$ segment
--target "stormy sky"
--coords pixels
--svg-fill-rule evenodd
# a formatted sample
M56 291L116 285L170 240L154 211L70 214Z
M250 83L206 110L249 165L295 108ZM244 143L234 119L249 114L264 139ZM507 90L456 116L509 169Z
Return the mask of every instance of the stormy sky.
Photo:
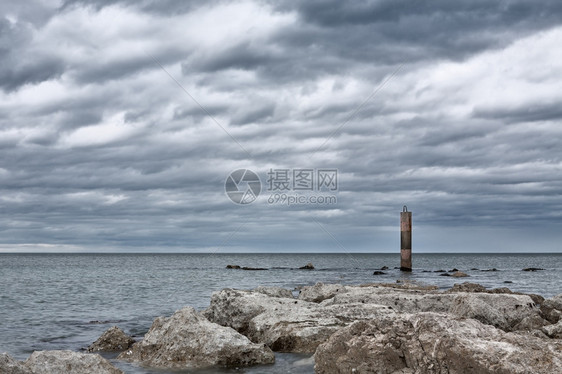
M421 252L562 252L562 22L562 4L559 0L525 1L315 1L69 1L0 2L0 251L256 252L394 252L399 250L399 213L405 204L413 214L413 250ZM250 204L235 204L224 191L228 174L237 169L251 169L261 179L261 194ZM337 203L267 203L272 198L297 195L309 198L336 196ZM297 170L313 170L312 191L296 191L294 175ZM319 188L318 171L337 169L337 190ZM287 170L289 190L269 188ZM245 192L250 184L241 180L235 187Z

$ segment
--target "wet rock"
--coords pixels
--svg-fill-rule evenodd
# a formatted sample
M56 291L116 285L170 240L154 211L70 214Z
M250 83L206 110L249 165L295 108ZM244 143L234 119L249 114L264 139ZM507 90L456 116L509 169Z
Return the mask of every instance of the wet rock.
M503 283L507 284L511 284L514 282L510 281L506 281L508 280L504 281Z
M456 268L454 268L448 271L448 272L452 273L457 272L460 270Z
M190 369L216 366L235 367L247 366L259 364L270 364L274 362L274 356L272 351L262 344L254 344L246 337L227 327L220 326L207 320L202 314L189 306L177 311L169 318L157 317L142 341L133 345L131 349L120 354L118 358L138 363L149 367L175 369ZM277 300L283 300L279 298L270 298Z
M22 363L16 360L6 353L0 353L0 373L5 374L32 374L30 369L26 368Z
M438 273L444 273L447 271L445 270L444 270L440 269L442 270L436 270L433 272Z
M312 263L310 263L306 264L306 265L299 268L300 269L310 270L315 269L315 268Z
M438 275L441 276L447 276L448 277L452 275L449 273L442 273Z
M306 286L302 288L300 293L298 297L301 300L309 301L318 303L324 300L334 297L336 294L346 292L346 287L340 284L326 284L319 282L312 286Z
M375 271L374 270L373 275L385 275L388 274L382 271Z
M254 289L255 293L256 292L262 293L269 296L274 297L288 298L293 299L293 295L291 291L287 289L279 287L268 287L260 286Z
M499 271L498 269L494 268L490 269L482 270L480 271L487 272L494 272Z
M379 269L382 271L390 269L386 266L384 266Z
M445 315L432 313L420 313L418 314L403 314L390 317L384 316L368 321L357 322L336 332L326 342L319 346L315 354L315 373L320 374L349 373L419 373L431 374L452 373L473 373L488 374L511 373L527 373L548 374L562 372L562 342L555 340L544 340L529 335L522 339L520 335L504 332L471 319L459 320Z
M241 268L242 270L257 271L268 270L267 268L251 267L243 267Z
M241 266L237 265L230 265L230 264L225 267L228 269L241 269Z
M97 354L88 354L62 350L60 351L34 351L29 358L24 362L24 366L34 374L56 374L60 373L77 374L123 374L123 372L112 365L109 361Z
M453 277L468 277L469 275L463 272L457 271L450 275Z
M123 330L116 326L113 326L104 332L93 344L89 346L87 350L90 352L102 351L111 352L116 352L125 350L129 348L135 341L133 338L125 334Z
M562 321L559 321L557 324L549 325L543 327L542 330L545 334L551 338L558 339L562 339Z
M474 271L478 271L480 269L476 268L471 268L470 270Z
M521 270L523 271L532 272L546 270L542 268L532 267L528 267L530 268L525 268Z

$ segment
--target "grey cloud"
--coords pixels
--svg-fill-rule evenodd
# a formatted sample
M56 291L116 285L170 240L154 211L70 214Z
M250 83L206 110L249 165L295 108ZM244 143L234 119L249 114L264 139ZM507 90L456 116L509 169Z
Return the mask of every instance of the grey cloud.
M112 4L121 4L123 12L141 13L165 31L169 19L189 13L199 6L211 11L224 3L68 1L57 13L47 8L21 17L22 24L2 20L3 65L0 69L4 99L0 108L0 244L44 243L79 246L88 249L214 250L233 233L237 233L220 250L305 250L320 248L341 250L311 219L316 219L351 250L386 250L403 203L414 211L418 233L437 232L454 239L449 230L467 227L475 236L483 230L528 229L535 233L538 226L555 236L562 217L559 134L557 100L530 106L533 91L521 96L521 106L473 105L471 91L435 81L424 87L430 98L420 94L417 82L449 60L461 65L487 51L497 51L521 39L558 25L559 3L417 1L254 3L272 15L296 15L296 21L284 23L262 35L242 33L212 47L202 38L199 48L186 49L181 35L149 51L230 134L226 134L148 55L139 57L124 49L96 60L81 62L63 55L53 40L51 55L32 49L33 33L40 33L47 20L65 15L74 8L87 7L93 12ZM338 168L340 181L337 206L271 206L265 203L270 192L265 190L268 169L273 168ZM264 184L261 200L242 208L230 202L223 191L227 174L238 168L250 168L259 174ZM387 85L350 118L371 92L404 60L406 64ZM545 72L542 80L531 83L540 92L558 82L556 74ZM43 80L58 79L56 90L38 95L34 88ZM140 42L153 39L141 30L134 38ZM234 137L253 157L247 155L230 136ZM111 132L128 129L122 137ZM26 83L31 90L16 92ZM218 37L206 28L204 36ZM508 235L501 238L518 246ZM96 126L116 121L113 127Z
M503 107L487 108L475 108L473 113L474 117L478 118L495 119L495 120L502 119L512 123L544 121L562 120L562 106L557 102L555 103L539 103L530 105L526 102L523 106L507 108Z

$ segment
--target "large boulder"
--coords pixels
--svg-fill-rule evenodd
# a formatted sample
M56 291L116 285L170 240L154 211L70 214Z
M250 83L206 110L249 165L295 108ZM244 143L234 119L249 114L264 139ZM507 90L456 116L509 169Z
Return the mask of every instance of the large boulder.
M123 374L123 372L112 365L109 361L97 354L88 354L69 351L36 351L24 362L24 366L34 374L58 374L62 373L69 374Z
M225 289L218 292L213 293L210 306L204 313L208 319L221 325L231 327L250 338L253 342L266 344L275 351L288 352L313 353L318 345L340 328L349 324L356 320L372 318L377 315L394 313L386 306L357 303L349 303L345 305L324 306L313 302L283 298L270 297L257 292Z
M113 326L104 332L94 343L89 346L87 350L90 352L104 351L107 352L117 352L125 350L129 348L135 341L133 338L125 334L123 330L116 326Z
M255 344L231 328L218 325L209 321L200 313L189 307L185 307L168 318L160 317L156 318L143 340L135 344L128 350L120 354L118 358L138 363L147 367L174 369L194 369L214 366L235 367L263 364L271 364L275 360L273 352L266 346L262 344Z
M32 374L30 369L26 368L22 363L16 360L6 353L2 353L0 356L0 373L5 374Z
M315 354L315 370L317 374L352 373L411 373L440 374L444 373L517 374L530 373L543 374L562 373L562 342L555 340L547 340L505 332L472 319L459 319L444 314L428 313L419 313L379 317L369 321L359 321L336 332L324 343L319 346Z
M538 317L540 314L540 309L528 295L504 294L476 293L460 293L455 298L449 312L456 316L475 319L483 323L495 326L506 331L512 331L520 322L529 317Z
M319 282L314 285L302 287L302 288L298 296L300 300L316 302L317 303L322 301L333 297L337 294L346 292L346 287L340 284L326 284Z

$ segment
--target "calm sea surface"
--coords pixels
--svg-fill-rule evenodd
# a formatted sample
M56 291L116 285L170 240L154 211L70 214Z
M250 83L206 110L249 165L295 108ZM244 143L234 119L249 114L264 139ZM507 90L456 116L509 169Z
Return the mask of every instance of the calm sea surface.
M399 265L399 255L394 254L109 254L0 254L0 350L22 360L35 350L69 349L77 351L88 346L107 328L115 324L137 338L142 338L156 316L168 316L187 304L201 310L207 306L212 292L226 287L250 289L260 285L274 285L289 288L321 282L335 282L347 284L374 282L394 282L399 279L409 279L446 288L464 281L476 282L488 287L508 287L515 291L537 293L547 297L562 293L562 254L414 254L414 272L406 274L392 268ZM251 373L313 373L313 368L306 356L290 354L276 354L276 365L239 370L209 371L204 373L224 372ZM470 278L459 279L441 276L430 271L456 268L469 274ZM117 361L112 362L127 373L153 373L147 370ZM266 267L268 271L225 270L227 264L255 267ZM386 275L373 276L373 271L384 266L390 267ZM314 263L316 270L297 270L308 262ZM527 267L545 268L544 272L525 272L521 270ZM499 270L495 272L481 271L492 268Z

